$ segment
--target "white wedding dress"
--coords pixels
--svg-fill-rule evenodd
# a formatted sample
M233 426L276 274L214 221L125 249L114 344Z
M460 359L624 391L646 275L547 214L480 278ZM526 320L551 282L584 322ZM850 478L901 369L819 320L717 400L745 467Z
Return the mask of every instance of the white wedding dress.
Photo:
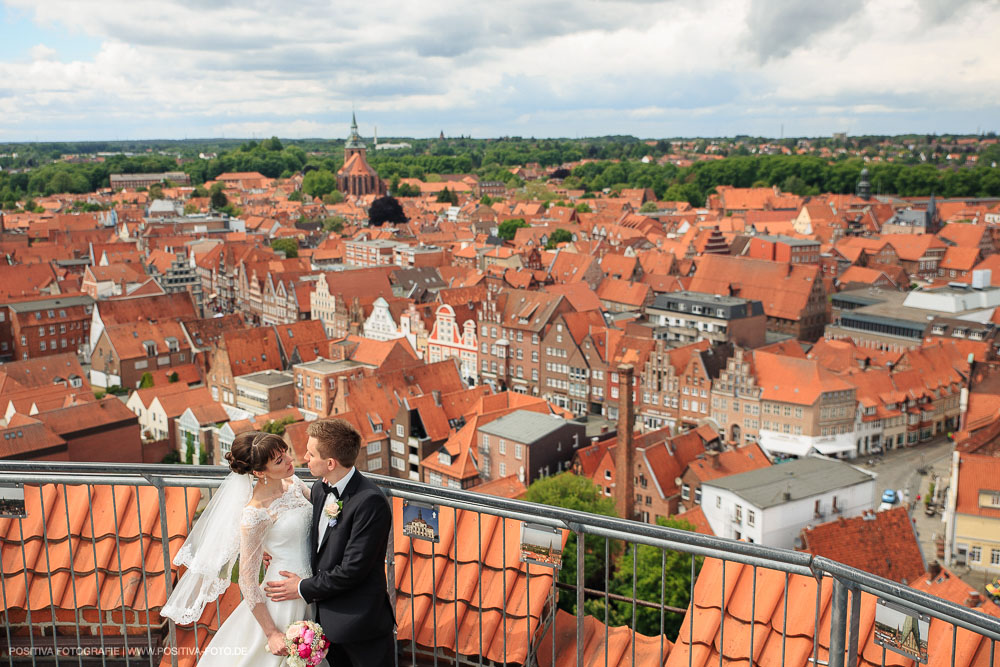
M313 507L306 496L308 489L302 481L293 475L287 489L266 508L244 507L241 519L241 537L239 567L239 584L243 599L217 631L198 662L199 667L277 667L286 659L268 652L267 639L251 610L257 603L264 602L277 628L283 632L291 622L316 619L313 606L300 599L276 602L267 598L258 577L264 552L269 553L271 560L264 577L263 582L283 579L279 571L292 572L304 578L312 576L308 540Z

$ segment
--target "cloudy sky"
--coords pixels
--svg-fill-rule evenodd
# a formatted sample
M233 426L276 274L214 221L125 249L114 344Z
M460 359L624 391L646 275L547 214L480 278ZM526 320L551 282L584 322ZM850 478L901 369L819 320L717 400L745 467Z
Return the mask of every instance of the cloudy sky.
M832 133L968 132L1000 130L1000 0L507 0L338 2L327 0L0 0L0 141L214 137L345 137L353 107L364 135L427 137L445 135L570 137L623 133L644 137L761 135L820 136Z

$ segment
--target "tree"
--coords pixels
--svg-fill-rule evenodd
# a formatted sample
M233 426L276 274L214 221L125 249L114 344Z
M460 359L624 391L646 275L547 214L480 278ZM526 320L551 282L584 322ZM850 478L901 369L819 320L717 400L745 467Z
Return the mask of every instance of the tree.
M369 210L369 224L375 226L380 226L386 223L405 223L407 219L399 202L393 196L384 196L374 200Z
M336 189L337 185L335 177L330 171L323 169L308 172L303 179L302 190L311 196L320 198Z
M458 197L456 192L450 190L446 187L438 193L436 201L440 203L450 203L453 205L458 205Z
M565 229L560 228L553 231L547 242L546 247L548 249L553 249L560 243L568 242L572 241L572 233Z
M209 192L201 185L197 185L193 190L192 197L209 197Z
M175 383L179 381L179 374L175 371L168 376L168 383Z
M212 208L217 210L225 208L229 203L228 198L224 192L225 186L222 182L217 182L211 187L210 194L210 201Z
M186 203L184 206L184 215L190 215L197 214L199 211L198 206L192 203Z
M141 389L149 388L154 386L154 379L151 373L147 371L143 373L140 380L139 387Z
M285 427L295 421L294 417L289 416L276 421L277 420L269 420L263 427L263 432L279 435L283 435L285 431Z
M615 516L614 501L603 495L602 490L589 479L567 471L553 476L538 479L528 487L525 499L532 502L607 516ZM584 587L594 589L603 589L606 540L592 536L584 541ZM577 540L575 532L568 539L563 551L563 563L560 572L560 581L576 587L577 553ZM572 613L576 611L576 592L567 590L559 594L559 607Z
M650 201L643 203L639 210L640 213L646 213L655 212L659 209L655 202Z
M272 240L270 245L275 251L284 252L286 258L294 258L298 257L298 241L293 238L280 238Z
M691 575L691 559L695 558L695 577L700 569L704 557L651 546L631 544L621 552L614 564L614 573L608 585L609 592L629 598L633 598L633 558L635 559L634 580L636 598L659 605L662 593L664 605L683 609L690 603ZM636 605L636 632L654 636L660 634L660 610ZM609 625L632 625L633 605L626 602L611 602L608 612ZM683 619L683 613L666 612L664 616L664 631L667 636L676 636ZM665 527L693 531L695 527L684 520L658 518L657 524ZM585 604L587 612L600 619L604 618L604 598L595 598Z
M346 219L341 216L334 216L324 221L323 225L323 229L330 232L339 233L342 231L346 223Z
M527 227L529 227L528 223L522 218L512 218L499 224L497 234L499 238L510 241L514 239L517 229Z
M590 206L586 203L581 202L574 207L577 212L584 213L589 213L593 212Z
M345 198L344 194L340 191L335 189L327 194L323 195L322 200L324 204L332 205L343 202Z
M293 201L300 202L303 200L303 194L301 190L296 190L289 194L288 199L289 201Z

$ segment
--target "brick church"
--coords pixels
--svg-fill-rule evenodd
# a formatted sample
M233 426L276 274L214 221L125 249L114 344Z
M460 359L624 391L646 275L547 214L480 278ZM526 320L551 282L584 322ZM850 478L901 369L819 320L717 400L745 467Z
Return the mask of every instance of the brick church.
M338 190L350 196L358 197L371 194L378 196L386 195L387 190L386 185L366 160L366 145L361 141L358 131L356 117L352 114L351 132L345 147L345 163L336 175Z

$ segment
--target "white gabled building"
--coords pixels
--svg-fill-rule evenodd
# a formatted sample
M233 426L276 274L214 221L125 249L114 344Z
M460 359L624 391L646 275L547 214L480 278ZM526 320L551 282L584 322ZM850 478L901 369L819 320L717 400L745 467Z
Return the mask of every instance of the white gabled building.
M838 516L853 517L874 509L876 500L875 475L847 463L822 457L808 457L708 481L702 483L701 508L716 536L749 541L780 548L794 548L796 539L805 526L832 520Z
M467 319L460 327L454 308L447 304L442 304L435 311L435 322L427 342L427 363L433 363L455 357L459 362L461 378L471 385L478 384L478 340L476 330L476 322L472 319Z
M374 301L372 313L365 321L363 327L363 336L370 339L384 342L404 337L392 315L389 305L385 298L379 297Z

